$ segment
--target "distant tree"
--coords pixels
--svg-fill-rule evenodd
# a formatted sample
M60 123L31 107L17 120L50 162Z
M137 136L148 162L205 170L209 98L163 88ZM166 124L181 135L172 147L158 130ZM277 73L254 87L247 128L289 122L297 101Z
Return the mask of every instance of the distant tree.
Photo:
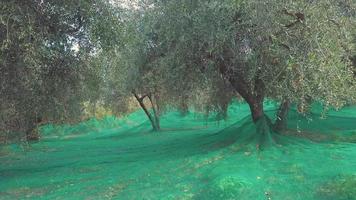
M125 34L122 35L122 42L124 45L119 46L111 45L108 51L103 52L102 58L106 58L104 62L107 66L107 79L109 89L107 98L108 104L114 106L118 104L119 112L125 112L129 105L129 102L134 98L147 116L154 131L160 131L160 120L159 120L162 110L161 104L164 102L160 97L164 91L162 89L162 79L156 76L154 61L160 57L159 49L156 48L156 42L153 35L144 31L145 27L144 21L140 16L142 13L136 10L126 10L127 16L124 20L125 22Z

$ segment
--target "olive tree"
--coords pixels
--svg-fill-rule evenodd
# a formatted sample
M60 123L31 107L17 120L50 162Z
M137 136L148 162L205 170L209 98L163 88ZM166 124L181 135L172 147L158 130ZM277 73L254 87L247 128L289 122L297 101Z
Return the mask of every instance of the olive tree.
M87 86L98 75L88 64L99 41L104 42L102 33L99 31L101 26L109 22L103 17L112 15L110 10L111 6L108 1L51 1L31 0L27 1L11 0L0 2L0 68L1 74L0 103L0 133L9 132L16 136L23 135L18 133L26 133L27 139L36 139L38 134L32 134L38 123L49 123L70 122L79 120L82 111L81 104L84 100L90 98L93 89Z
M196 1L184 0L179 2L173 1L146 1L150 5L146 12L150 12L150 25L158 41L157 46L163 53L155 62L155 67L164 79L165 86L177 98L185 95L191 97L202 92L194 102L200 104L209 101L200 101L199 97L216 96L213 91L230 91L235 92L249 104L253 121L256 123L262 120L269 124L269 120L264 116L263 103L266 98L281 102L281 108L278 114L275 124L276 129L283 128L290 103L297 103L299 112L307 112L307 107L314 101L322 102L325 108L333 107L339 108L348 103L355 101L355 80L352 75L352 70L350 62L352 43L351 30L355 22L353 16L348 15L349 9L354 9L351 1L334 1L330 0L316 1L299 0L275 1L250 0ZM213 101L218 105L224 102L229 102L233 95L220 95L218 101Z

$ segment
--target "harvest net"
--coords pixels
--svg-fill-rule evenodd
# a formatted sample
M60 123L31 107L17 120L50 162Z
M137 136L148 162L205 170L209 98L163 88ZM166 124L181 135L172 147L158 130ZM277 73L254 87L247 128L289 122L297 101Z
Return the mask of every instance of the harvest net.
M279 199L283 200L308 199L324 199L337 200L356 199L356 107L348 107L338 112L329 111L327 119L321 119L318 105L314 106L313 113L307 116L300 116L293 108L289 114L288 130L281 134L274 133L261 122L256 125L250 120L250 113L247 104L232 103L228 111L228 118L224 121L218 121L213 117L208 117L195 113L182 114L174 111L166 113L161 120L162 132L151 132L151 127L142 111L138 111L123 119L108 117L101 120L90 120L74 126L58 126L48 125L41 128L42 136L40 142L23 145L16 144L0 146L0 199L173 199ZM276 110L276 105L268 101L265 106L268 115L272 118Z

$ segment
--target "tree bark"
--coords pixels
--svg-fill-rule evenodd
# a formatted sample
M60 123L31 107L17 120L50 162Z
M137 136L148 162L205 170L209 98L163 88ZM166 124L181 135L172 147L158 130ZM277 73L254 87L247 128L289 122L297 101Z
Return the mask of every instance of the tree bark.
M247 102L249 105L252 117L252 118L255 124L260 118L264 117L263 104L263 99L259 100L260 99L257 99L253 100L248 100Z
M284 100L281 104L277 113L277 118L274 125L274 130L277 131L282 131L286 129L287 127L287 122L288 114L290 106L290 101L288 100Z
M152 96L150 93L147 97L149 98L152 108L154 116L155 125L158 131L159 129L160 131L160 126L159 111L160 113L159 108L156 98L155 97L155 102L153 101Z
M26 136L26 140L29 141L37 141L41 138L40 137L38 130L38 127L42 121L43 120L39 117L37 115L35 119L30 121L25 132Z
M160 127L158 125L158 128L155 120L151 113L149 112L146 106L143 101L146 96L139 97L135 92L132 92L134 95L140 106L144 111L150 122L154 131L159 131Z
M223 77L228 80L231 85L235 90L248 104L250 108L252 119L255 124L261 117L264 117L263 104L264 99L265 95L264 90L265 86L263 82L260 78L258 72L254 80L254 84L250 84L243 78L243 74L239 73L234 73L228 66L227 68L228 64L224 62L229 59L222 59L219 64L219 70Z
M229 80L231 84L236 91L236 92L240 94L245 101L247 102L250 108L252 118L254 123L255 123L262 117L264 117L264 113L263 106L264 97L263 86L261 86L259 81L256 81L255 86L254 88L249 87L249 85L240 77L231 77Z

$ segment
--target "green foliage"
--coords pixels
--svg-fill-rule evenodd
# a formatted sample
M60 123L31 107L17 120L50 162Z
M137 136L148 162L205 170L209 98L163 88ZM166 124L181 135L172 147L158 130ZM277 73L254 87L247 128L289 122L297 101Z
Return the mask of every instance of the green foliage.
M153 49L159 55L152 63L155 69L154 73L168 89L167 95L193 104L204 105L199 107L216 107L226 109L225 103L230 101L236 91L246 100L260 96L277 100L287 99L304 107L314 101L323 102L326 108L330 106L339 108L348 103L355 102L355 82L349 60L350 51L353 47L351 33L356 18L348 13L353 12L353 3L349 1L299 1L237 1L225 0L223 1L162 1L146 2L151 6L143 7L146 25L144 30L146 34L155 36L144 44L153 43Z
M95 53L98 45L104 46L106 41L113 41L113 38L107 38L103 35L94 34L101 28L98 24L114 22L117 24L117 20L112 13L112 5L105 1L42 1L36 0L26 1L13 0L0 3L0 68L1 74L0 103L0 132L8 131L15 132L31 132L40 123L54 122L52 123L70 122L79 120L82 112L81 107L82 102L96 97L93 93L98 91L100 76L97 69L90 61Z
M160 113L169 108L175 107L185 112L192 106L197 110L208 112L219 112L219 118L225 118L228 105L235 96L245 100L251 105L261 103L266 98L281 101L286 99L299 105L300 112L306 112L306 107L313 101L323 102L325 108L334 107L339 108L346 104L353 104L356 100L355 72L350 59L355 55L355 5L353 1L340 0L294 1L230 0L192 1L188 0L176 1L147 0L136 2L116 3L110 0L50 1L31 0L25 2L18 0L0 2L0 69L2 75L0 93L0 132L13 131L28 132L39 122L72 122L81 119L83 112L83 103L87 101L86 110L96 108L97 103L105 110L118 114L128 112L132 103L132 91L142 96L150 94L153 98L153 105Z

